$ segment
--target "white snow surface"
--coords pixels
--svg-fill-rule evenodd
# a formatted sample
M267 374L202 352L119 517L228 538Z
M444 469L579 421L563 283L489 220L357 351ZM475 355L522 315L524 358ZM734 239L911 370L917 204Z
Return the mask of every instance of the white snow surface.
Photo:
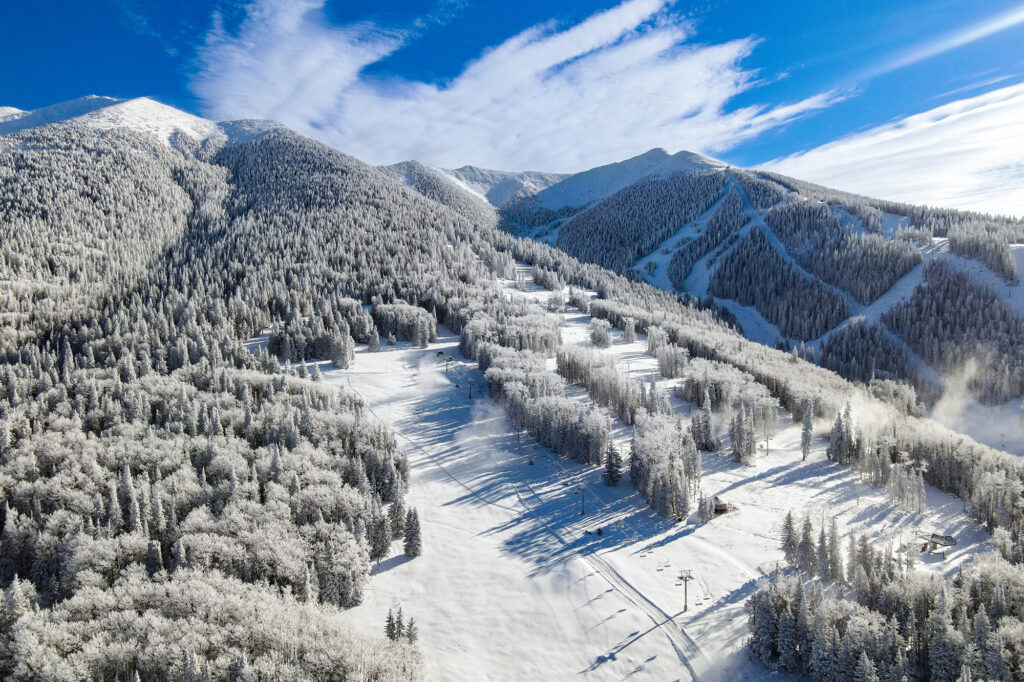
M242 120L217 123L188 113L145 97L124 100L91 95L26 112L14 110L0 118L0 136L51 124L88 127L99 129L127 128L153 135L167 146L176 146L178 135L185 135L199 142L210 140L225 144L236 144L246 142L266 134L288 130L285 126L270 121Z
M533 195L569 176L562 174L533 171L514 172L485 169L468 165L455 169L437 169L461 183L463 187L486 200L496 207L503 206L514 197L522 195Z
M957 372L940 374L898 336L881 323L881 317L892 308L909 300L922 280L925 267L934 260L942 260L953 267L969 274L976 283L992 288L1012 309L1017 316L1024 318L1024 279L1016 284L1008 284L980 262L955 255L949 249L948 239L935 237L931 244L919 246L923 261L894 283L892 287L869 305L860 304L846 291L833 287L846 301L851 311L850 316L818 338L806 341L806 347L820 349L831 334L859 318L881 326L895 343L903 347L916 365L920 376L946 393L929 415L941 424L971 437L983 444L1024 457L1024 415L1021 411L1024 398L1019 398L1002 405L986 406L972 398L966 388L966 379L974 369L968 360ZM635 263L634 269L642 273L649 284L666 290L675 291L667 276L668 265L676 248L688 237L694 237L702 231L714 209L713 205L706 213L684 226ZM772 346L781 335L777 327L768 321L753 306L744 306L733 300L716 298L716 303L732 312L748 340ZM731 241L728 247L719 246L695 264L685 283L685 293L702 299L708 295L709 283L718 259L736 243ZM744 200L744 210L751 222L739 232L745 234L753 223L758 225L780 255L808 278L815 278L799 265L763 220L762 212L754 208L740 186L730 179L728 185L740 193ZM909 223L908 218L883 212L881 234L890 240ZM831 208L850 227L859 232L866 232L860 219L837 206ZM1024 244L1010 244L1010 252L1020 273L1024 273Z
M536 198L539 205L547 209L556 210L563 207L580 207L609 196L648 175L668 175L679 171L699 169L725 169L726 163L692 152L682 151L670 156L664 149L657 148L633 158L584 171L573 175L537 193Z
M835 518L844 541L851 532L866 533L875 547L894 551L920 533L954 533L959 544L945 555L925 554L918 568L948 574L990 546L985 530L965 516L961 500L929 488L925 512L917 515L888 503L885 492L861 482L855 472L825 459L823 439L816 438L808 461L800 459L800 427L785 416L767 451L761 441L756 466L743 468L726 453L703 453L703 492L720 495L738 508L702 526L694 517L679 523L656 516L631 486L628 473L615 489L601 483L601 470L562 459L524 434L520 443L503 410L487 395L482 374L458 353L458 337L441 327L438 342L423 350L403 343L375 354L360 346L351 369L341 371L321 362L323 381L352 389L365 399L372 415L393 427L410 460L411 480L407 502L419 510L424 540L424 555L407 560L396 540L391 556L376 566L363 603L342 616L366 633L380 634L388 608L397 602L418 624L428 680L608 679L775 680L774 675L747 657L745 600L781 559L780 528L786 512L808 513L816 526ZM639 379L657 378L657 390L668 392L675 381L660 377L642 336L628 345L614 328L610 354L622 370ZM589 344L590 317L571 307L564 314L563 342ZM529 282L524 293L505 280L505 296L522 296L542 307L551 293ZM631 429L613 418L613 434L619 451L627 454ZM682 608L683 587L676 577L681 569L693 570L687 611ZM593 407L583 389L567 385L566 396ZM725 439L728 414L714 415L716 434ZM674 398L670 401L679 414L687 417L695 407ZM580 515L579 485L585 485L586 514ZM455 358L448 373L438 352Z

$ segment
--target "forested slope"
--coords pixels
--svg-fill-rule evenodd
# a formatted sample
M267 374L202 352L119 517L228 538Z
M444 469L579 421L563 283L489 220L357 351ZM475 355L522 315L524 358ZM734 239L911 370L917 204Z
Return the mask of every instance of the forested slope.
M489 388L515 423L582 467L604 464L609 456L606 421L565 394L565 382L546 368L559 351L563 319L506 293L497 278L513 279L516 260L529 263L544 286L595 291L586 305L597 326L647 335L665 375L703 371L700 394L759 396L799 420L835 419L850 402L867 416L856 437L842 419L833 439L843 465L885 457L894 466L913 461L928 482L969 502L972 515L1003 534L1006 557L1022 559L1021 463L916 417L912 398L877 382L867 390L793 354L750 342L693 302L465 216L376 168L295 134L274 131L234 145L156 144L131 131L55 126L0 137L0 173L15 189L3 206L11 244L28 245L35 229L52 239L5 252L0 274L17 314L4 316L0 350L0 585L4 589L0 646L0 675L17 679L156 677L316 678L343 671L356 680L416 677L422 654L402 637L387 642L356 635L337 623L338 610L358 602L369 581L369 562L390 553L409 477L406 459L386 425L376 422L350 392L326 389L303 361L321 357L345 368L355 345L392 337L427 346L442 324L460 335L462 351L486 372ZM599 380L579 379L643 429L636 461L645 498L662 514L679 514L685 503L669 478L684 445L683 485L692 487L697 446L714 447L713 438L698 429L677 441L659 415L657 395L633 405L631 386L606 373ZM643 217L627 201L632 192L662 202L658 235L671 234L673 220L695 220L729 189L758 183L701 172L672 174L623 191L606 224L637 228ZM752 458L749 439L752 405L738 403L732 446ZM736 194L761 204L772 200L773 185ZM665 190L694 183L706 188L688 200ZM78 242L96 249L86 259L68 248ZM247 341L267 333L267 347L254 352ZM245 605L258 604L269 613L257 619ZM642 245L654 237L638 232L629 239ZM724 208L725 228L737 223ZM316 632L295 634L302 623Z
M961 369L923 350L917 339L935 327L935 317L914 316L897 329L889 310L910 300L928 262L938 261L958 269L970 258L1014 293L1020 285L1011 245L1024 239L1024 224L1017 219L909 205L860 197L779 176L708 164L669 173L656 171L617 191L601 193L600 176L595 176L588 194L577 187L593 173L610 173L611 165L583 173L561 183L501 208L501 226L515 233L532 233L574 256L698 299L757 341L800 352L807 359L829 360L827 366L853 379L870 380L870 367L885 368L886 375L912 384L931 402L944 390L932 378ZM992 373L1023 373L1018 344L998 365L978 357L979 375L970 382L973 395L984 404L1002 403L1021 396L1024 387ZM978 306L974 324L958 326L951 332L963 341L957 347L959 353L981 351L986 345L983 331L1001 323L987 318L993 308ZM868 330L856 342L858 357L849 355L853 346L830 338L862 315ZM587 203L559 205L553 196L589 196ZM740 230L750 222L757 230L746 238ZM1015 306L1010 315L1024 320L1024 309ZM972 273L969 283L984 287ZM997 391L981 387L999 383Z

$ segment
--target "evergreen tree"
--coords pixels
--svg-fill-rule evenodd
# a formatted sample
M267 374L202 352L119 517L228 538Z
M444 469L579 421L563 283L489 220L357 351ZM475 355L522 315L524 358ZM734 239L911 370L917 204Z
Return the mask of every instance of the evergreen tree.
M789 565L794 567L798 567L798 554L799 536L794 523L792 511L788 511L784 521L782 532L782 542L781 546L786 560Z
M186 552L182 541L179 537L175 542L172 548L170 566L171 573L172 572L176 571L186 565Z
M862 652L856 668L853 679L857 682L879 682L879 678L874 663L868 657L867 652Z
M396 627L396 622L394 617L393 608L389 608L386 619L385 630L386 637L390 640L394 640L397 638Z
M112 479L108 485L107 522L109 530L114 534L118 533L123 529L124 523L124 519L116 485Z
M816 572L817 558L814 543L812 537L812 527L809 518L805 517L803 525L797 553L799 570L809 577L814 577Z
M812 438L812 408L807 408L804 413L801 435L801 445L802 459L806 461L809 454Z
M415 618L410 618L405 630L405 637L410 643L415 644L418 639L418 629L415 623Z
M160 545L158 541L149 540L146 561L146 569L151 577L163 569L163 563Z
M986 643L985 668L986 679L1002 682L1012 680L1011 672L1007 661L1008 655L1002 635L997 631L993 631L989 636L988 642Z
M824 527L820 529L816 552L817 557L816 567L817 575L823 580L830 580L830 568L831 564L828 549L828 545L826 533Z
M944 680L955 681L959 675L961 664L956 653L955 636L952 626L949 599L944 587L939 595L938 602L928 618L928 666L932 680Z
M797 631L796 620L789 608L785 608L779 616L778 625L777 647L779 656L778 664L780 669L789 672L799 674L803 668L800 653L800 638Z
M606 484L610 486L616 486L620 480L622 475L622 460L614 444L609 444L605 460L605 468L603 478Z
M384 513L378 508L373 511L370 527L371 531L370 545L370 559L378 562L382 559L387 557L390 552L392 539L390 527L388 520Z
M422 552L422 542L420 524L418 518L418 514L415 509L410 508L406 517L404 547L404 554L408 557L418 557Z
M828 575L829 579L835 582L843 582L844 578L842 554L835 517L834 516L831 520L828 542L829 571Z
M406 511L402 500L399 496L390 506L388 512L388 517L391 535L394 538L401 537L405 531Z
M829 443L826 450L826 454L830 460L845 463L845 432L842 414L837 414L830 434Z

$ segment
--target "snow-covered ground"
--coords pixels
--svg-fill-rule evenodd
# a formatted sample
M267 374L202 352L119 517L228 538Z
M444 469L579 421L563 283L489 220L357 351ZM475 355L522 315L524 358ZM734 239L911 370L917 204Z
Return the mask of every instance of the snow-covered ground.
M767 453L762 444L756 467L739 466L727 453L703 453L703 492L723 497L737 508L702 526L694 517L681 524L659 518L631 488L628 476L614 489L601 483L601 470L562 459L523 434L521 440L501 409L487 396L482 375L458 353L457 337L442 328L438 342L423 350L403 344L373 354L361 347L349 371L321 364L324 380L353 389L365 399L372 413L395 429L410 458L412 477L408 501L420 511L425 549L421 557L407 561L397 540L392 555L377 567L363 603L344 616L368 632L381 632L388 608L397 601L418 622L430 679L622 679L635 675L657 679L763 680L770 673L746 657L744 601L782 558L778 537L786 511L809 514L816 526L835 518L841 533L866 532L876 547L898 547L921 533L941 532L956 535L959 544L944 556L924 555L919 566L948 574L988 545L986 532L964 515L961 500L929 488L925 513L915 514L887 503L885 492L861 482L855 472L824 458L824 442L817 438L807 462L800 456L800 428L785 417ZM623 370L640 379L657 372L655 360L644 353L645 339L626 345L614 329L611 353ZM564 342L587 344L590 317L571 307L565 313ZM550 293L529 282L524 293L507 280L508 296L524 296L542 305ZM630 429L616 422L614 436L620 449L627 454ZM693 571L686 612L679 570ZM590 401L581 388L569 386L566 394L579 401ZM716 431L724 438L728 415L715 415ZM694 407L673 399L673 404L684 416ZM448 373L438 353L455 358ZM659 377L658 390L668 390L672 382Z
M152 135L168 146L176 146L178 135L185 135L197 141L212 140L225 144L239 144L269 133L287 130L285 126L270 121L244 120L217 123L182 111L145 97L123 100L107 97L88 96L25 112L9 107L0 107L0 136L55 123L101 129L127 128Z
M658 148L627 160L598 167L575 174L538 192L535 198L540 206L553 210L565 207L580 207L607 197L648 175L666 176L676 172L695 169L721 169L726 166L723 162L691 152L682 151L670 156L665 150Z
M524 436L520 444L502 409L482 393L483 376L467 363L456 362L447 374L436 352L457 355L457 337L447 332L426 350L402 345L373 354L361 349L351 370L325 370L323 380L353 387L367 402L373 413L393 427L409 455L412 477L408 502L419 510L425 549L421 558L406 560L397 541L394 555L376 568L363 604L346 614L369 632L380 632L388 609L396 599L419 626L430 679L562 679L578 675L600 679L621 679L639 671L659 679L688 678L685 665L672 647L683 635L609 570L600 558L588 556L600 544L598 536L584 534L605 520L593 512L581 517L578 485L587 484L584 503L596 504L592 491L600 485L598 472L562 460ZM656 523L650 513L623 499L618 506L627 517L640 513L642 523ZM468 398L471 379L475 396Z

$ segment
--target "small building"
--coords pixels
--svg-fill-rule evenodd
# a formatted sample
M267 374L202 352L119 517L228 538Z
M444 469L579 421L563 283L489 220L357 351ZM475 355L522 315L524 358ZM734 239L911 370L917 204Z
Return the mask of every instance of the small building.
M942 535L935 533L930 534L929 542L936 546L951 547L956 546L957 543L955 537L948 535Z
M732 506L729 504L721 497L717 495L713 497L714 513L719 514L725 513L731 510Z

